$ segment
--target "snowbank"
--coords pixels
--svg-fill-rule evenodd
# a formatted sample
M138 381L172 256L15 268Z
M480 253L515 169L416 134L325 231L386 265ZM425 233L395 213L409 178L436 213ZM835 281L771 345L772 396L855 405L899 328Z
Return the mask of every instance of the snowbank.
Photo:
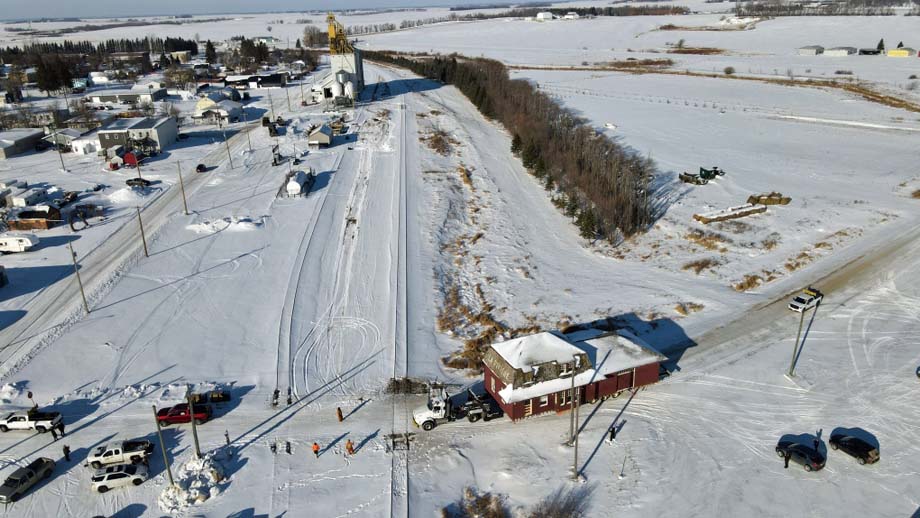
M128 187L117 190L106 197L114 204L139 204L145 199L145 193L139 190Z
M214 233L223 231L242 232L257 230L263 226L264 222L264 216L254 220L255 219L248 217L227 217L211 221L206 221L199 223L191 224L185 227L197 233Z
M220 485L224 480L224 470L222 464L216 459L222 455L211 453L205 455L200 459L191 458L179 467L175 475L175 486L169 486L164 489L158 499L158 505L161 511L171 514L175 514L192 505L199 504L219 495L221 491Z

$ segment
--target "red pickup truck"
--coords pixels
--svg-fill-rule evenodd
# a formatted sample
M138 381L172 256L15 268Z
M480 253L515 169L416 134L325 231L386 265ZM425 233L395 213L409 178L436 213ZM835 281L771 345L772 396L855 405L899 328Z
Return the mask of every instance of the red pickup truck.
M189 413L189 406L186 402L170 408L166 408L160 409L157 413L157 419L161 425L167 425L189 423L193 418L196 424L201 424L207 421L211 418L211 408L207 405L194 405L193 409L193 413Z

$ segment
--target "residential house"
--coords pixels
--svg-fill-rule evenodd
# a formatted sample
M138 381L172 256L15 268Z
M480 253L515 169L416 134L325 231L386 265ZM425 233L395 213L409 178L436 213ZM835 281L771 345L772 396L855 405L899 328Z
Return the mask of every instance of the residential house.
M167 92L166 88L153 88L145 90L123 89L115 89L103 90L89 94L87 98L96 103L148 104L167 98Z
M333 132L330 126L326 124L324 124L314 130L309 134L308 141L308 146L327 147L331 145L333 140Z
M822 54L824 52L824 48L819 45L807 45L809 46L800 47L798 50L798 54L803 56L818 55Z
M152 118L139 117L141 118L132 118L118 119L108 126L98 130L100 148L107 149L117 146L122 146L127 149L136 149L146 152L159 152L175 142L178 135L178 126L175 118L170 117Z
M854 47L833 47L825 50L823 54L826 56L837 57L853 55L857 53L857 49Z

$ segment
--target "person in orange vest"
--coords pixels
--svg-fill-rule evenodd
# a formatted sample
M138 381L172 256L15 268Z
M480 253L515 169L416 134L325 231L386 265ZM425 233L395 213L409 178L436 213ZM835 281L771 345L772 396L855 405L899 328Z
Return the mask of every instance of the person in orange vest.
M350 439L348 439L345 445L346 451L349 456L353 456L355 454L354 445Z
M319 447L318 443L314 442L312 446L312 450L316 458L318 458L320 450L320 445Z

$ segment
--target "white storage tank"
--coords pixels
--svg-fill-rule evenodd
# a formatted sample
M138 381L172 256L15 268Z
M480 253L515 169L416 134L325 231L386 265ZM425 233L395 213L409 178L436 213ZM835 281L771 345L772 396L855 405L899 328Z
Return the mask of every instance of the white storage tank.
M354 87L353 82L349 81L344 83L344 96L354 99Z
M341 97L343 94L343 84L337 81L333 81L331 85L331 92L333 98L337 97Z
M286 189L288 196L301 196L308 193L314 182L315 174L311 168L309 172L297 171L291 176L286 186Z

